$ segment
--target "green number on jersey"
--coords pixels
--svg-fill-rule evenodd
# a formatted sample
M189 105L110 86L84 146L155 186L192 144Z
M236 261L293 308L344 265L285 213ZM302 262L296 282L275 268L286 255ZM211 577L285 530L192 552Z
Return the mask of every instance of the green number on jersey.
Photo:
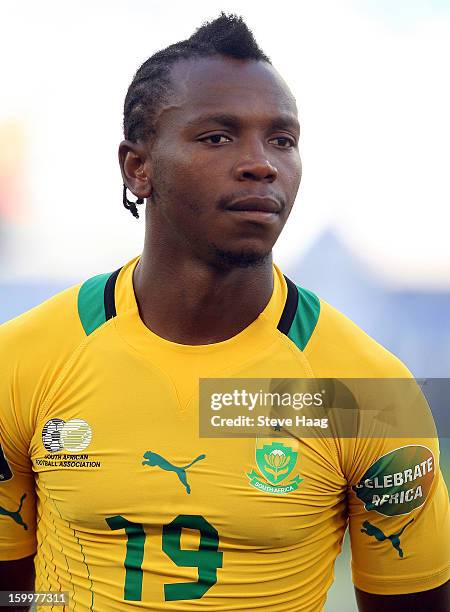
M219 539L217 530L203 517L199 515L179 515L171 523L163 526L162 549L178 567L197 567L199 576L198 581L185 583L164 585L165 601L196 599L201 598L217 581L217 568L222 567L222 552L218 552ZM105 519L111 530L125 529L127 537L127 550L125 560L125 571L124 600L133 601L141 601L142 595L142 581L143 577L142 566L146 536L142 524L133 523L119 515ZM188 550L182 550L180 544L182 528L194 529L200 531L200 544L198 551Z
M218 552L219 540L217 531L204 517L197 515L180 515L170 523L163 526L162 550L180 567L198 567L198 581L175 584L164 584L165 601L196 599L201 598L217 581L217 568L222 567L222 552ZM200 534L200 544L198 550L182 550L180 546L181 531L183 527L198 530Z
M142 581L143 577L142 566L144 551L144 547L146 536L142 525L130 522L122 516L118 515L113 517L107 518L106 521L111 530L115 530L124 528L127 536L127 544L125 562L125 571L124 600L133 601L141 601L142 591Z

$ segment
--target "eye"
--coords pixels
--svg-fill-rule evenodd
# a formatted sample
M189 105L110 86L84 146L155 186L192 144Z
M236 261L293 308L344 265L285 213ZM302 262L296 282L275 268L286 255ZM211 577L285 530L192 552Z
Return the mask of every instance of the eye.
M231 141L231 139L227 136L223 134L214 134L209 136L203 137L198 140L201 142L208 142L208 141L212 144L218 145L219 144L223 144L227 141ZM221 142L221 139L226 139L226 141Z
M294 139L286 136L281 136L279 137L273 138L268 142L277 141L278 141L277 147L278 146L282 148L292 148L296 146L296 143Z

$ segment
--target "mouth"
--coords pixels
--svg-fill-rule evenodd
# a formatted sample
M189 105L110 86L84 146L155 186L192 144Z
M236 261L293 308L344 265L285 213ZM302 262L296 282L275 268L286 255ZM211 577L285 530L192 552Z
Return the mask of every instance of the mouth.
M273 223L278 220L280 214L257 210L228 210L227 212L232 214L236 218L241 218L239 219L250 221L262 223Z
M251 196L249 197L236 200L227 206L226 211L244 220L266 223L272 223L278 220L281 207L279 203L274 198Z

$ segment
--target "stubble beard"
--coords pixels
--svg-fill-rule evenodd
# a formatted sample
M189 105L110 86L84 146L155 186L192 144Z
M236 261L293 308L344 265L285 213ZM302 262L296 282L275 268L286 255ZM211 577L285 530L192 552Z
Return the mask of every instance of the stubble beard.
M224 249L209 241L206 249L208 253L207 259L209 263L221 270L230 270L234 268L255 268L266 265L272 256L272 248L267 252L262 253L258 251L235 251ZM158 206L160 199L159 192L153 187L150 205L154 208ZM194 214L198 214L198 208L195 203L187 201L186 204ZM150 212L147 207L146 212Z
M222 269L243 268L256 268L265 265L270 259L272 254L272 250L265 253L254 251L234 251L221 249L215 245L210 245L213 255L213 259L216 265Z

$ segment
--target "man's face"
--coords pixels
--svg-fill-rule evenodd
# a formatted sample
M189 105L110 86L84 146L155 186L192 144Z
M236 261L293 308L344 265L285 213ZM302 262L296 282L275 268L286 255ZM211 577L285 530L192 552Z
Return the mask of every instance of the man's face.
M229 59L218 56L179 61L172 69L171 77L175 90L168 104L161 109L156 122L156 136L151 146L152 186L150 224L159 217L163 223L157 223L158 230L168 232L162 239L176 242L177 246L214 265L229 266L254 265L266 260L290 213L301 179L301 162L298 149L299 130L295 100L279 74L266 62Z

